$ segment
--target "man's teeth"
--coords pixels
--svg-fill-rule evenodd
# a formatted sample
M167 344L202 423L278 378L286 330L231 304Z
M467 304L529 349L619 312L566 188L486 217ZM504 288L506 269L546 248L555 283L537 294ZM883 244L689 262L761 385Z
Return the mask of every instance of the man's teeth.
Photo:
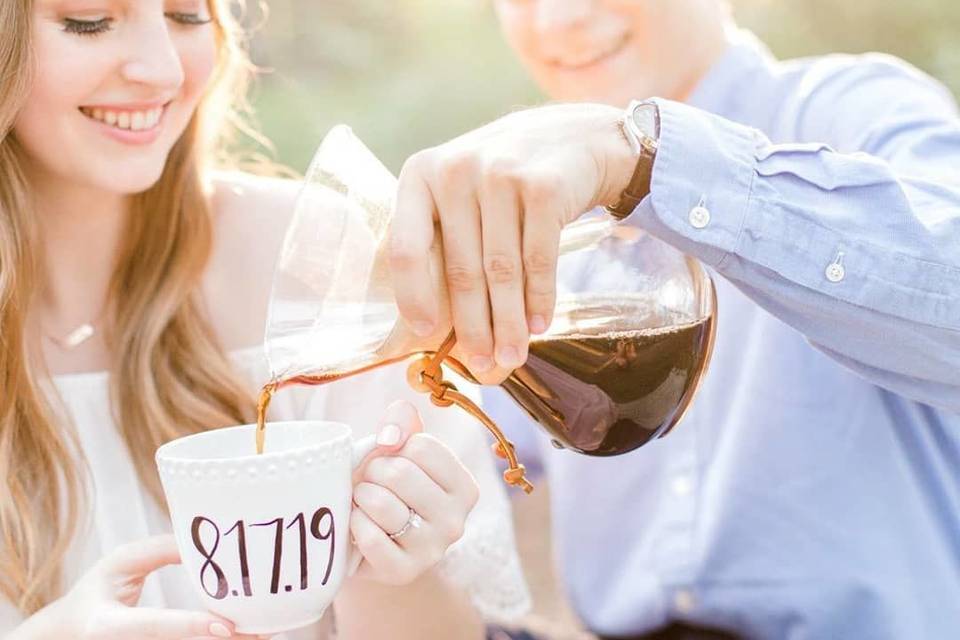
M163 113L163 108L160 107L145 111L115 111L98 108L91 109L87 108L80 109L87 116L111 126L126 130L137 131L152 129L157 125Z

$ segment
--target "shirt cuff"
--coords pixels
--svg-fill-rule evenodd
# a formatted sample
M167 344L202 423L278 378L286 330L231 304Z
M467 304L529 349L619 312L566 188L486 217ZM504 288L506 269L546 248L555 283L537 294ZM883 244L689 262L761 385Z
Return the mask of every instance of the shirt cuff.
M654 99L660 110L660 138L651 183L651 194L637 208L631 217L635 223L661 239L712 267L719 267L727 256L735 250L748 209L755 171L756 134L754 130L680 103L662 99Z

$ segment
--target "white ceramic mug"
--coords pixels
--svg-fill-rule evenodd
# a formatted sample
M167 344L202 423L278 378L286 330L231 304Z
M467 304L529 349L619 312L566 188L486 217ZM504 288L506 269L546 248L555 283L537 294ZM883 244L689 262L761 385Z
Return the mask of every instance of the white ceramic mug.
M306 626L320 619L346 577L359 565L359 554L351 549L349 527L352 498L352 471L361 460L376 447L375 435L353 441L350 427L341 423L318 421L268 422L264 454L255 454L255 425L230 427L188 436L163 445L155 455L169 508L175 537L190 581L207 609L232 621L239 633L272 634Z

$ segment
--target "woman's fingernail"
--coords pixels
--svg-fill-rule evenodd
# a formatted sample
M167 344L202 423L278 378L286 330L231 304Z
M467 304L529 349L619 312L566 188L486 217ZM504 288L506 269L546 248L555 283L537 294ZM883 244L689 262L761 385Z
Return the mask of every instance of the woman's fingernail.
M530 318L529 327L531 333L537 334L541 334L547 330L547 326L546 321L544 317L540 315L535 315Z
M494 366L494 362L492 358L485 356L473 356L469 358L469 366L470 370L476 373L485 373L491 370Z
M497 361L503 368L512 369L521 365L519 350L516 347L509 346L505 347L501 347L497 352Z
M434 331L434 327L432 323L427 321L417 321L412 324L412 328L415 333L421 337L426 337L431 335Z
M394 446L400 441L401 431L399 427L393 424L386 424L379 432L377 438L377 444L381 446Z
M233 635L231 632L224 624L218 622L216 623L212 623L209 628L209 632L212 636L224 638L229 638Z

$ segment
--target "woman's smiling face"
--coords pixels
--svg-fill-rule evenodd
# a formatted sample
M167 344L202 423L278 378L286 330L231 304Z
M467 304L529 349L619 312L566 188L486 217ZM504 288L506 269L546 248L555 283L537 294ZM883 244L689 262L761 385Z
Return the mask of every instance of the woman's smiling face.
M15 122L14 135L26 155L28 175L126 194L142 192L152 186L162 174L169 152L187 127L201 99L216 62L217 44L207 0L34 0L32 43L34 71L28 97Z

